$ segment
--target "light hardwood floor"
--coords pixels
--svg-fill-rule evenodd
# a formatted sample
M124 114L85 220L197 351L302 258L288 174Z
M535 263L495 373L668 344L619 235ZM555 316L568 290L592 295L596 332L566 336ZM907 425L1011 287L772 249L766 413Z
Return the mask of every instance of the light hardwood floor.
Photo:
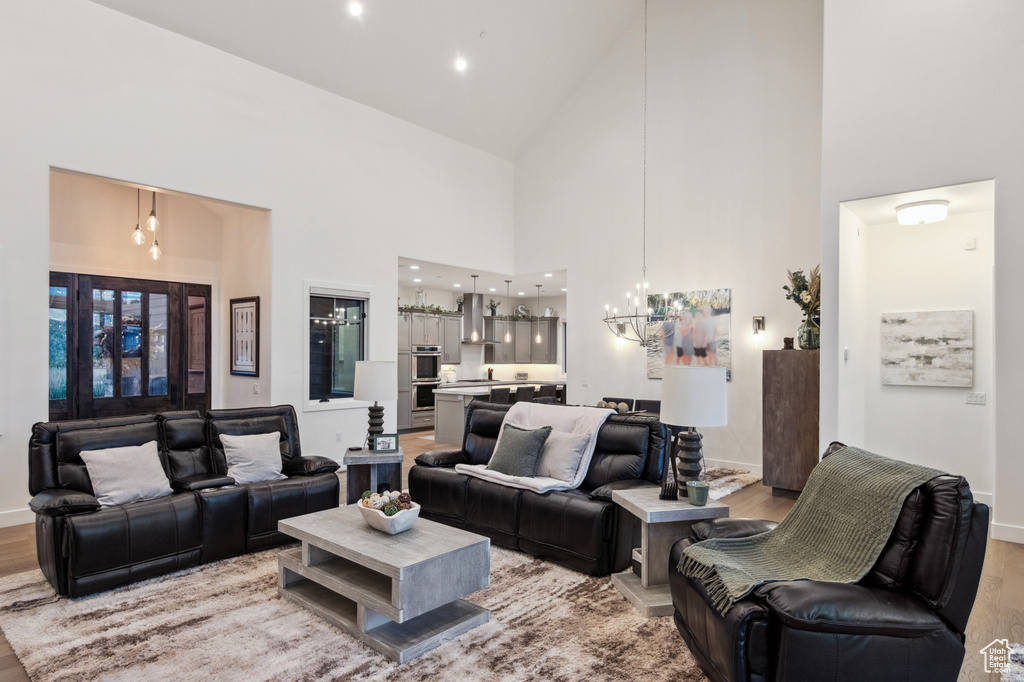
M990 539L981 584L967 632L966 656L959 680L974 682L995 680L997 676L985 674L979 649L995 639L1006 638L1013 642L1024 642L1024 546ZM728 496L721 501L729 505L731 517L762 518L781 521L792 507L794 500L772 496L769 488L755 484ZM0 577L28 570L37 570L33 524L0 528ZM404 453L403 484L407 483L407 476L416 456L436 447L432 440L422 437L433 435L428 430L400 435ZM0 682L21 682L29 679L4 636L0 633ZM340 474L342 503L346 486L345 474Z

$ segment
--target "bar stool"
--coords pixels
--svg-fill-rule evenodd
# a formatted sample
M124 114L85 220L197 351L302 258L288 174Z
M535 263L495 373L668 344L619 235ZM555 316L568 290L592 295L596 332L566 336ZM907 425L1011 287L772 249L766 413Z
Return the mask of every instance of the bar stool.
M503 388L491 388L488 400L491 403L508 404L510 396L510 390L507 386Z
M519 386L516 390L514 402L533 402L535 394L535 386Z
M537 399L546 398L551 398L553 403L556 396L556 385L541 385L537 393Z

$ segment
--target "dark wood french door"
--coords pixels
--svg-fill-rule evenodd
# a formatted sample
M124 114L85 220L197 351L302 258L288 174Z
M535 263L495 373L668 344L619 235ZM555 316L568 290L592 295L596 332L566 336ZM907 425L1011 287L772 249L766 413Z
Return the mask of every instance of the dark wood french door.
M210 407L211 370L210 363L211 326L209 285L52 272L50 276L50 419L76 419L193 409L204 411ZM62 343L60 322L63 318L66 332ZM59 384L63 369L65 384L63 393Z

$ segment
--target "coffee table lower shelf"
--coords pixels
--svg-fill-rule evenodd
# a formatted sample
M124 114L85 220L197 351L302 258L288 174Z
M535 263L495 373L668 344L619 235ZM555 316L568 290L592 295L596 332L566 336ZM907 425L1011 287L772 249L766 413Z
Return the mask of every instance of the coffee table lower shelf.
M405 663L489 621L489 610L461 599L456 600L400 623L341 593L345 592L353 597L366 596L371 604L376 605L373 595L366 590L366 586L347 581L336 572L327 571L303 564L301 548L283 549L279 555L279 595L311 611L382 654L400 663Z

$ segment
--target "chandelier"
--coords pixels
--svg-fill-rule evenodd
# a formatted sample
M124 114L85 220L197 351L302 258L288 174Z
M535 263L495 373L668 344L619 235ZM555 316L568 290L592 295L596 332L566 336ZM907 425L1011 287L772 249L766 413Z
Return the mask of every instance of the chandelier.
M604 320L610 331L620 338L646 346L646 328L651 322L653 310L650 306L646 273L646 186L647 164L647 57L648 11L647 4L645 0L644 17L643 141L643 199L642 222L642 279L635 287L635 292L626 292L626 305L622 314L617 307L606 305Z

